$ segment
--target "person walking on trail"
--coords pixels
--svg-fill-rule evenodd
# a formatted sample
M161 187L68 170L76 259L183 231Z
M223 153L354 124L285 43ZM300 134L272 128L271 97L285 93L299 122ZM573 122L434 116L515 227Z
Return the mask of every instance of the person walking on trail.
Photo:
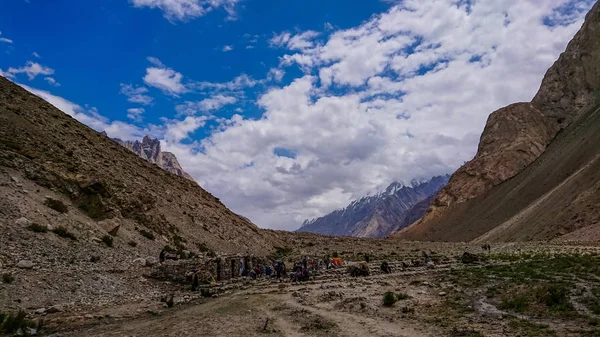
M431 260L429 253L427 251L423 251L423 256L425 259L425 263L429 263Z
M364 258L365 262L369 263L370 261L370 257L368 253L364 255Z
M239 268L239 275L241 278L244 274L244 258L240 256L238 264Z
M162 264L165 260L166 256L166 252L164 248L163 248L160 253L159 256L159 260Z
M304 268L308 268L308 261L307 256L304 256L303 260L302 261L302 265Z
M193 269L192 272L193 273L192 278L192 286L191 290L195 292L198 289L199 285L199 280L198 271L197 269Z

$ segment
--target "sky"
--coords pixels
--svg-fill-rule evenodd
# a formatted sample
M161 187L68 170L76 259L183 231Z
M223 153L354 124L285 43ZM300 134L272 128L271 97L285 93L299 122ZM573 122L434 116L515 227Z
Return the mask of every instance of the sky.
M304 220L329 213L362 196L382 190L393 181L409 182L452 172L474 156L488 114L511 103L532 100L545 73L572 39L595 0L326 0L117 0L95 1L57 0L13 0L0 2L0 73L88 126L125 140L141 139L145 134L160 139L163 150L175 153L182 166L202 186L236 212L247 217L260 227L291 230L298 228Z

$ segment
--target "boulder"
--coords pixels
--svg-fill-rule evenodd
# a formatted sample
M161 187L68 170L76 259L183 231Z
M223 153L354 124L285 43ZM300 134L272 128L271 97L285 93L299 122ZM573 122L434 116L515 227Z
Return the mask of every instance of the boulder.
M32 223L33 222L24 217L21 217L15 221L15 224L19 226L24 228L29 227Z
M48 311L44 308L40 308L40 309L35 310L35 314L40 315L42 315Z
M22 260L18 262L17 267L23 269L32 269L34 265L34 263L28 260Z
M119 219L114 218L112 219L103 220L99 222L97 223L112 236L116 236L121 225Z

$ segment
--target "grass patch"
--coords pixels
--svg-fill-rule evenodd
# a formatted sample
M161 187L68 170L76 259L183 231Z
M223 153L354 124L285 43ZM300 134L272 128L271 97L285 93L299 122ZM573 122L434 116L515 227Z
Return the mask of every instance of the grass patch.
M551 329L548 325L533 323L526 320L513 320L509 322L509 327L515 330L519 331L520 335L526 337L553 337L557 336L555 331Z
M507 295L503 297L499 307L503 310L507 310L519 313L525 312L528 308L530 304L530 301L528 297L522 294L514 294L512 295Z
M387 307L391 307L395 305L398 300L398 299L394 293L392 292L386 292L383 296L383 305Z
M64 238L68 238L72 240L77 240L76 236L72 233L67 230L67 228L61 225L53 229L52 232L57 235Z
M33 223L27 228L30 230L36 233L46 233L48 230L46 226L38 224L39 223Z

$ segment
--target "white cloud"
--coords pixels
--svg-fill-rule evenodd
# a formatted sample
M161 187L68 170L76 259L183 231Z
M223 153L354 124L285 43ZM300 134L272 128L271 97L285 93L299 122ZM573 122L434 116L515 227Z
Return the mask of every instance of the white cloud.
M199 112L208 113L215 110L221 109L223 106L236 103L238 101L236 97L217 94L210 98L205 99L197 102L193 102L187 101L184 103L176 106L176 110L179 114L188 115L194 115Z
M270 41L273 45L295 51L282 57L280 64L286 66L297 64L307 73L283 88L272 88L256 101L265 114L257 119L235 115L228 120L218 120L219 126L210 137L198 144L181 143L204 122L193 120L174 125L165 147L176 154L187 171L235 211L266 227L293 229L304 219L322 215L346 204L351 200L383 187L395 180L410 180L451 172L474 155L482 128L489 113L510 103L531 100L546 70L552 64L581 25L584 11L552 10L572 0L552 0L544 2L527 0L479 1L404 0L385 13L373 17L356 28L336 31L321 42L315 40L315 33L279 34ZM194 83L196 88L232 90L253 82L239 80L225 83ZM276 147L296 154L295 158L281 157L273 153ZM576 6L590 8L593 0L577 1ZM553 25L543 25L549 17ZM304 36L291 43L294 36Z
M223 53L224 52L232 51L233 49L233 47L229 45L225 45L222 49Z
M165 140L170 143L177 143L185 139L189 138L190 134L197 130L205 125L207 118L206 116L188 116L183 120L177 120L167 121L166 126L166 130L164 136Z
M143 108L129 108L131 109L127 109L127 118L137 122L141 122L143 119L142 115L145 111L145 109Z
M28 76L29 80L33 80L36 76L41 75L50 75L54 74L54 70L50 68L31 61L27 61L25 66L18 68L12 68L12 67L7 70L7 73L13 76L20 73L24 73Z
M120 83L121 90L120 88L120 93L128 97L128 102L136 103L144 105L148 105L152 104L153 100L151 96L146 95L148 89L142 86L136 87L130 84Z
M49 85L57 87L60 86L60 82L59 84L53 77L45 77L44 80L46 80L49 84Z
M167 94L176 95L187 92L188 91L184 84L181 83L183 78L182 74L172 69L168 68L161 68L151 67L146 69L146 74L142 80L148 85L160 89Z
M288 32L283 32L279 34L275 34L269 42L271 46L276 47L284 47L290 50L305 50L314 47L314 43L312 40L318 36L319 36L319 32L312 31L308 31L294 35Z
M150 63L157 67L166 68L166 67L158 58L149 56L147 59Z
M284 75L285 75L285 71L283 69L275 68L271 68L268 73L267 76L267 80L270 81L277 81L277 82L281 81Z
M140 8L142 7L157 8L164 12L164 17L171 22L182 21L186 21L200 17L201 17L214 10L222 7L228 14L228 19L232 20L236 18L235 6L241 0L129 0L134 6Z
M41 58L41 57L37 52L33 52L32 55L33 56L37 58Z
M253 87L260 82L256 80L245 74L241 74L243 75L238 76L231 81L222 83L204 82L197 82L190 85L195 88L201 90L224 90L233 91L240 90L244 88L248 88Z
M9 39L4 37L0 37L0 43L1 42L12 44L13 42L13 40ZM2 33L0 30L0 36L2 35Z

